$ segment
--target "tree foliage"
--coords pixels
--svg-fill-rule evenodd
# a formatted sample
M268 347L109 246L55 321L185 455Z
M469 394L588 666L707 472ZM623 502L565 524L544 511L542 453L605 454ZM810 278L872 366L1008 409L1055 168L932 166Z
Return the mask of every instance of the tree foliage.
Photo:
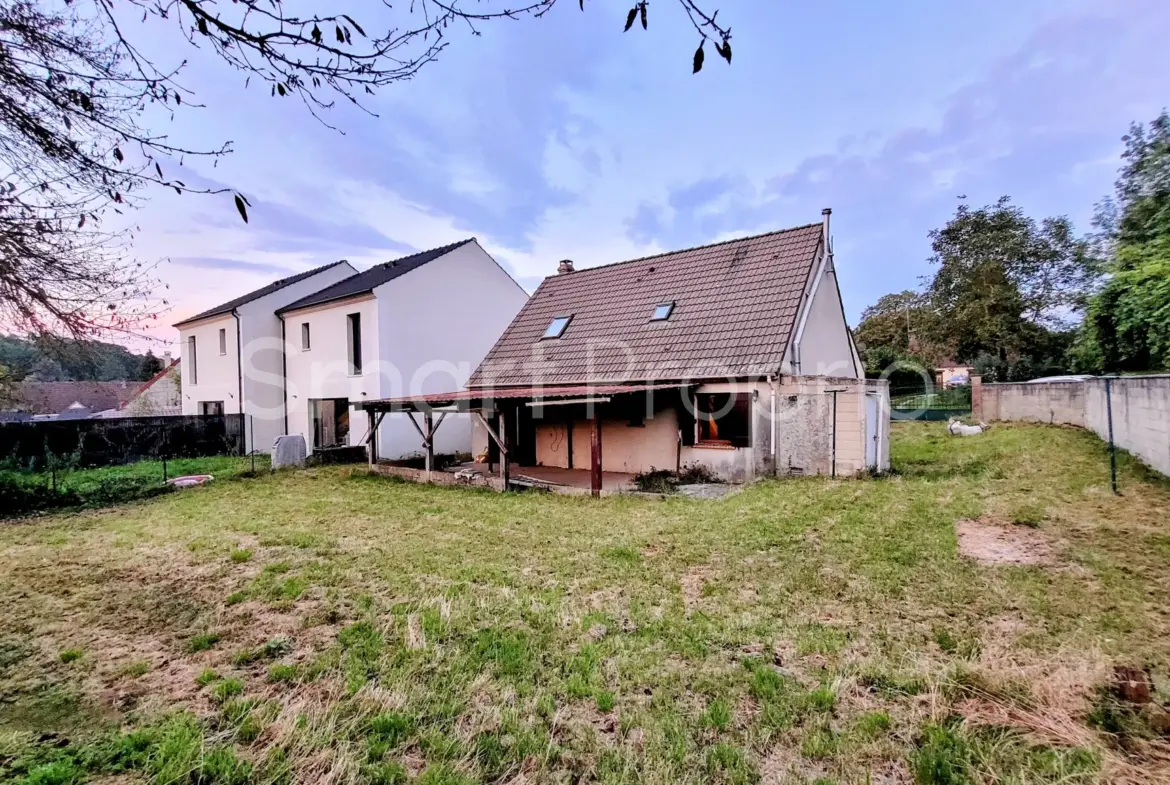
M1098 238L1099 245L1109 253L1108 281L1089 306L1089 315L1074 352L1081 370L1138 371L1170 369L1170 117L1165 110L1146 126L1134 124L1124 138L1125 149L1114 196L1099 205L1096 223L1101 232Z
M162 29L174 37L174 50L220 59L241 72L244 86L265 91L273 100L296 99L320 122L338 99L365 108L362 101L379 89L409 78L442 55L457 28L478 36L482 23L546 15L559 0L522 0L518 7L504 6L500 0L418 0L364 5L362 21L324 0L295 4L272 0L73 0L52 3L29 0L0 0L0 255L0 325L31 333L68 333L78 337L135 328L166 304L153 299L150 268L129 259L134 233L109 217L138 205L152 186L207 193L174 176L186 157L228 155L230 142L207 148L185 147L160 130L159 124L197 104L193 93L179 81L184 64L158 65L144 53L144 39ZM730 64L732 32L696 0L675 0L701 39L692 66L698 72L707 42ZM650 8L641 0L630 9L625 26L649 27ZM250 205L244 194L231 193L234 207L246 223Z
M1081 312L1100 274L1088 240L1077 238L1067 218L1059 217L1035 221L1005 197L992 204L977 208L961 203L945 226L930 232L935 270L921 291L886 295L864 313L857 332L869 370L891 356L912 355L934 365L949 361L981 364L984 373L999 378L1031 377L1062 369L1070 338L1069 323Z
M152 367L161 370L161 360L151 354L143 355L134 354L122 346L96 341L79 341L42 336L32 340L11 336L0 335L0 367L7 369L6 374L14 381L33 379L41 381L100 381L147 380L157 371L148 372Z

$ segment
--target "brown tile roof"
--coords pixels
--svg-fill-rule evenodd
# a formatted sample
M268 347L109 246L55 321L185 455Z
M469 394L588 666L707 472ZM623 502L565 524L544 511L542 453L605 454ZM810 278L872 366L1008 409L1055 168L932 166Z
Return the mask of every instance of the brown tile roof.
M58 414L66 411L75 402L82 403L91 413L116 407L137 388L139 382L121 381L100 382L80 381L24 381L18 386L15 409L33 414Z
M721 376L756 376L779 372L805 288L817 259L823 224L816 224L549 277L542 282L469 380L468 387L690 379ZM572 319L560 339L540 339L554 317L570 315ZM675 306L669 320L649 321L656 304L674 301Z

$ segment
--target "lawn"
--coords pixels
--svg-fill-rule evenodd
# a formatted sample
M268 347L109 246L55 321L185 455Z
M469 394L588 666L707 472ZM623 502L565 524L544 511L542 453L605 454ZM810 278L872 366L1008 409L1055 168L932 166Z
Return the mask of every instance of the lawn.
M1061 783L1170 781L1170 753L1151 708L1139 712L1108 694L1114 665L1149 668L1163 696L1170 690L1170 486L1122 455L1119 498L1110 493L1106 450L1094 436L1072 428L1005 425L979 438L948 438L941 423L903 423L894 428L892 477L834 481L816 478L763 482L722 500L557 497L415 486L337 466L227 481L113 509L0 524L0 781L205 783L494 782ZM1047 539L1053 558L1046 566L986 566L959 556L954 524L963 519L998 521Z

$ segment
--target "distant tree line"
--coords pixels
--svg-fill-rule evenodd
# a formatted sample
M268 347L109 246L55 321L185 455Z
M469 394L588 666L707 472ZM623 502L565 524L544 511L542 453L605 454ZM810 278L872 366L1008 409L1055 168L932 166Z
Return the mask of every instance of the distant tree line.
M1066 216L1034 220L1005 196L993 204L975 208L962 202L946 225L931 232L933 274L925 278L920 289L885 295L864 311L855 335L868 373L875 376L898 362L934 367L951 362L971 365L989 380L1016 381L1064 373L1140 372L1170 369L1170 116L1165 112L1147 125L1133 124L1127 136L1115 193L1097 205L1093 233L1079 238Z
M163 369L163 361L150 351L143 355L133 353L121 346L95 341L53 340L46 339L28 340L13 336L0 335L0 376L10 384L26 379L42 381L145 381Z

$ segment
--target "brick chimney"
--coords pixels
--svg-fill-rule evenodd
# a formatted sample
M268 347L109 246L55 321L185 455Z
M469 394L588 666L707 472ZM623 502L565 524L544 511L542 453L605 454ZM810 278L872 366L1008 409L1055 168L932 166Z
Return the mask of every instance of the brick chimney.
M575 270L573 261L569 259L565 259L559 262L557 270L557 274L568 274L574 272Z

